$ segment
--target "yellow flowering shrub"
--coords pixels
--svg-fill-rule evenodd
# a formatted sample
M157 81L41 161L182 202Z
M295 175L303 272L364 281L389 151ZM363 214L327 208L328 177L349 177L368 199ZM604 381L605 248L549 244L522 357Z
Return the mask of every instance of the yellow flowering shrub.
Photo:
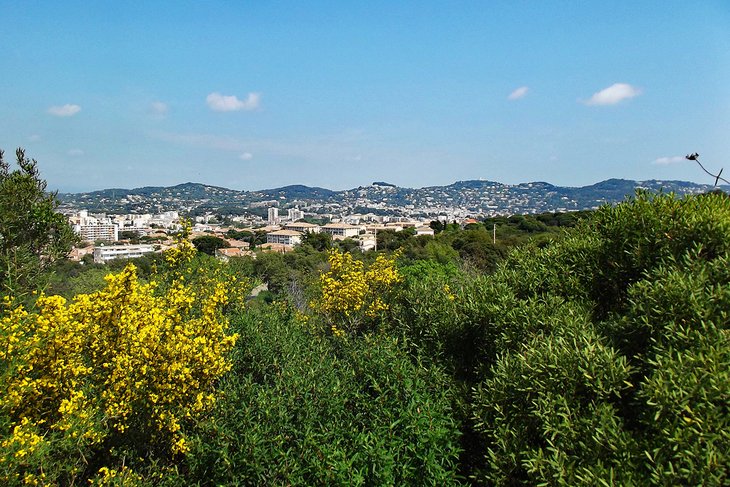
M344 336L345 332L362 331L365 326L371 323L389 308L387 301L396 284L403 281L396 267L395 258L379 254L374 262L367 266L361 261L354 259L351 254L333 250L328 254L329 271L320 274L320 283L321 295L310 303L311 308L320 312L325 318L333 335Z
M215 399L214 383L231 367L227 357L238 336L228 333L228 323L221 309L229 302L229 289L241 288L215 272L197 274L195 286L189 285L182 270L192 256L183 244L167 256L173 278L163 276L159 282L140 283L131 263L120 274L106 276L106 288L95 293L78 295L70 302L59 296L40 295L32 312L5 300L0 316L0 483L4 485L31 482L48 469L43 460L33 453L53 442L57 453L61 450L75 452L74 466L62 474L71 479L83 474L91 456L96 455L96 470L103 464L102 477L109 477L113 466L104 463L113 450L131 449L141 454L154 453L167 456L185 453L187 448L182 426L210 409Z

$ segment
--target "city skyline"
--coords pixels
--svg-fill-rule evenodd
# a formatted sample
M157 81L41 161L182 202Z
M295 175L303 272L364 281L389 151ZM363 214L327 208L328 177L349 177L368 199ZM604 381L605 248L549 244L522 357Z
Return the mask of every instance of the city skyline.
M6 74L0 82L0 147L11 162L16 147L24 147L28 156L36 159L50 188L70 193L116 187L168 186L190 181L246 191L297 184L340 190L381 181L414 188L446 184L459 180L485 179L510 184L537 180L565 186L584 186L609 178L709 181L684 154L697 151L710 171L723 167L730 152L730 5L723 1L645 3L611 5L599 2L537 4L509 2L448 4L441 2L351 4L331 2L242 5L236 2L125 5L108 2L0 2L0 61Z

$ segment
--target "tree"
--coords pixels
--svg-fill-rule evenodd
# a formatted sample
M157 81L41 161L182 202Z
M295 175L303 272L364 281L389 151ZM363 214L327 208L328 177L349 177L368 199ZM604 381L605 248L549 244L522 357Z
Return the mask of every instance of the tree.
M200 253L201 252L211 255L214 255L216 250L222 248L229 248L230 244L225 240L221 238L210 235L206 235L197 237L192 240L192 243Z
M0 296L11 295L21 299L32 291L43 287L49 266L55 261L66 256L78 239L64 216L56 211L59 203L55 192L47 192L47 182L40 178L36 160L26 158L24 149L18 148L16 154L18 169L11 171L10 166L3 158L3 151L0 150Z
M308 232L303 235L302 240L302 245L309 245L313 248L318 251L324 251L328 250L332 248L332 237L330 234L323 232Z

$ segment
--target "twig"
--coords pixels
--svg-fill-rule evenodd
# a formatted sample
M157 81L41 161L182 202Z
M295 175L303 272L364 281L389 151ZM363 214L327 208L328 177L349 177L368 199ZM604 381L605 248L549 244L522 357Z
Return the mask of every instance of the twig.
M699 158L699 154L695 152L696 153L686 155L685 157L687 160L691 160L697 162L701 169L710 176L715 178L715 182L714 186L717 186L718 182L722 181L727 184L730 184L730 181L723 178L721 176L723 169L721 168L719 173L716 175L710 172L700 163Z

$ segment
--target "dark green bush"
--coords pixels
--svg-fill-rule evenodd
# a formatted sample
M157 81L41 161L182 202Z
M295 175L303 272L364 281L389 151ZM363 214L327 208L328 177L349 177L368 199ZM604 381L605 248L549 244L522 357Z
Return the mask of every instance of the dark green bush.
M513 250L492 275L449 274L421 266L418 273L408 273L404 291L393 311L392 333L403 333L420 356L427 356L450 372L461 395L456 401L462 427L462 471L476 482L499 485L728 485L730 458L730 286L730 198L721 194L684 197L642 194L615 207L604 207L554 240Z
M398 341L383 335L349 341L310 334L288 308L276 310L277 304L267 310L247 313L236 318L235 327L240 335L234 358L234 368L220 386L222 398L215 413L203 424L190 456L191 480L207 485L231 484L344 485L447 485L457 483L455 472L458 455L458 430L450 409L449 388L444 375L434 368L427 369L412 361Z

